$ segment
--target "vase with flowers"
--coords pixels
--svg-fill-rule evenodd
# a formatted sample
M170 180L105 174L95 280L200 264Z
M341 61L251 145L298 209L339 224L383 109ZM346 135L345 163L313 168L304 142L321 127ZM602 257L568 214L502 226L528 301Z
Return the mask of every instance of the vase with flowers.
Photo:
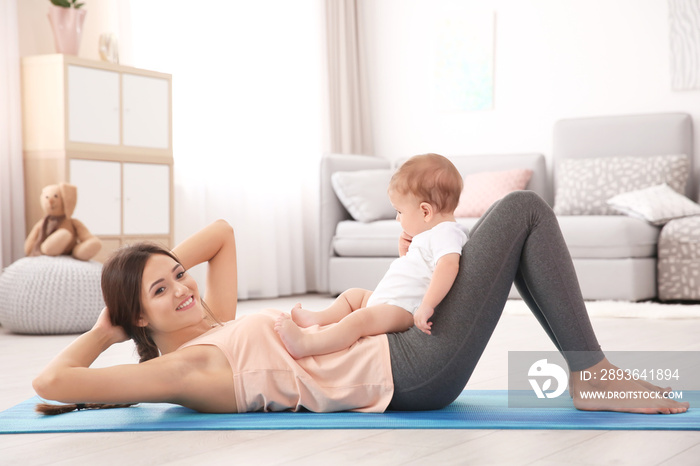
M87 12L81 8L85 4L79 0L50 0L51 4L49 10L48 16L53 32L57 52L67 54L78 55L85 17Z

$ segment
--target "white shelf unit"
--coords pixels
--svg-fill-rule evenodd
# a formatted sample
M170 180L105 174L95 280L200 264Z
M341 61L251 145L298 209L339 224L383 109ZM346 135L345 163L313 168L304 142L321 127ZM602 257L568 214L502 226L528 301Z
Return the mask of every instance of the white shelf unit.
M43 216L39 202L40 190L46 185L65 181L78 186L78 201L74 217L80 220L103 241L103 249L97 259L103 260L120 245L139 240L152 240L173 247L173 180L171 75L59 54L26 57L22 59L22 84L26 212L28 229Z

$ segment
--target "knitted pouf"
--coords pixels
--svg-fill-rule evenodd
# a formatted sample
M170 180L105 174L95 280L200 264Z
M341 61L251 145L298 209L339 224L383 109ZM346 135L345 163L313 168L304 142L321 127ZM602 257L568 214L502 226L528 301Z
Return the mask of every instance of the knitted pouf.
M700 301L700 215L671 220L661 230L658 245L658 291L659 299L663 301L677 300L682 301Z
M0 325L16 333L29 334L60 334L79 333L89 330L97 319L104 305L100 286L102 265L94 261L81 261L68 256L51 257L46 255L19 259L4 270L0 276Z

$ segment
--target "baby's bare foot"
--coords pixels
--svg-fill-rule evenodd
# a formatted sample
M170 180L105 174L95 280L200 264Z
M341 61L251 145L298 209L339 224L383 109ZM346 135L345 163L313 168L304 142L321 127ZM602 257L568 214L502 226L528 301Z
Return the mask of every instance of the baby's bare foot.
M317 316L315 312L308 310L302 308L300 303L297 303L291 311L291 318L298 326L302 328L306 328L315 325L319 323L316 318Z
M308 355L305 343L305 338L306 336L288 314L282 314L276 319L274 329L279 334L282 341L288 351L293 358L298 359L302 358Z

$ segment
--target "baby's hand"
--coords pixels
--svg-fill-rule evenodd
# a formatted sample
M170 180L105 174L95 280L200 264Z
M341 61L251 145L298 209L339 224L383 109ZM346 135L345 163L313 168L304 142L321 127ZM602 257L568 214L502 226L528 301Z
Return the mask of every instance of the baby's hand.
M428 322L428 319L430 319L434 313L434 308L421 304L414 314L414 325L420 330L429 335L431 335L432 322Z
M406 255L407 253L412 240L412 237L408 235L405 231L402 231L401 236L400 234L398 249L399 247L399 255L402 256Z

